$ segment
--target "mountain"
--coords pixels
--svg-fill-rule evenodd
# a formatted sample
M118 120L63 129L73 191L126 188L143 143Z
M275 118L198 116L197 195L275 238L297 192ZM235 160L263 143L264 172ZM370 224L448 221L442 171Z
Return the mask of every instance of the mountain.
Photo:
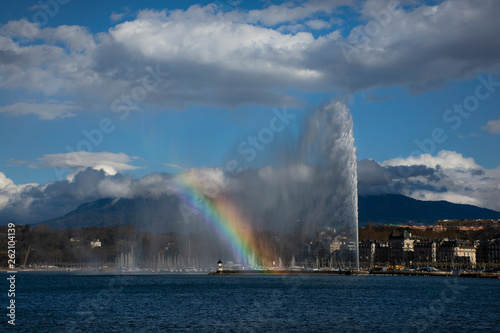
M417 224L432 225L436 220L451 219L500 219L500 212L471 205L463 204L457 204L445 201L424 201L418 200L401 195L391 194L371 196L359 196L358 204L359 218L359 225L362 226L369 222L381 224L386 224L413 223Z
M76 228L111 225L125 225L130 224L138 226L141 230L158 232L183 231L195 226L194 222L189 225L189 221L179 208L179 201L168 196L155 199L142 198L138 199L103 199L83 204L73 211L63 216L43 223L53 228ZM368 222L379 224L417 224L432 225L436 220L449 219L500 219L500 212L495 211L470 205L456 204L445 201L421 201L401 195L387 194L376 196L359 196L359 225L364 226Z
M63 216L49 221L41 222L52 228L82 228L96 226L127 225L134 225L145 231L155 231L159 232L176 231L182 231L183 218L179 206L179 202L171 197L166 196L155 199L146 198L130 199L113 199L105 198L83 204L78 207L74 210ZM165 217L169 217L167 222Z

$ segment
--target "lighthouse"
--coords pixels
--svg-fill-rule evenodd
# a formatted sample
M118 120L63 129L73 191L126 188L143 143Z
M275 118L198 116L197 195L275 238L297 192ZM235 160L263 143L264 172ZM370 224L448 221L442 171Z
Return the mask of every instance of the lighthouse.
M222 273L222 262L223 261L219 260L218 261L217 265L218 263L217 273Z

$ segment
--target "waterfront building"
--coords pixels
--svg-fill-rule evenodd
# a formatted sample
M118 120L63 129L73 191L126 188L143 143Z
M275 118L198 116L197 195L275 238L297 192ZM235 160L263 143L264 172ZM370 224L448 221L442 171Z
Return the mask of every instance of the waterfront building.
M333 253L337 251L341 251L346 245L347 239L347 237L343 237L337 236L331 240L330 247L330 253Z
M413 245L414 251L414 261L422 263L423 262L433 263L436 262L437 256L437 242L434 240L431 241L427 240L416 241Z
M389 237L388 245L389 247L389 261L393 264L400 264L406 262L408 262L413 259L414 245L415 239L410 233L405 230L402 234L398 235L393 231Z
M484 228L491 227L495 228L500 227L500 219L460 219L458 220L440 220L435 222L435 230L444 230L448 229L463 230L480 230Z
M466 263L476 264L476 249L474 243L467 240L452 240L444 239L439 245L437 253L437 260L441 262Z
M364 266L372 267L376 264L387 263L389 260L389 248L387 243L376 241L370 240L372 241L360 242L359 247L360 264Z
M389 261L389 247L388 243L381 242L377 241L375 245L375 262L382 263L388 263Z
M359 260L361 265L370 267L374 266L375 262L375 258L376 248L375 241L366 241L364 242L360 242L359 245Z
M485 241L477 242L476 249L476 260L478 264L489 264L491 263L496 264L500 263L500 239L493 240L489 240Z
M497 239L490 242L487 247L486 253L488 260L488 262L493 263L500 263L500 239Z

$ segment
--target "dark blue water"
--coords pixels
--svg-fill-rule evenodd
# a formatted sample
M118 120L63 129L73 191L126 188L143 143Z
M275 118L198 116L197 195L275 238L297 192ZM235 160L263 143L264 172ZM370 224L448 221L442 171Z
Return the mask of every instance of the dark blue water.
M390 332L394 331L413 332L469 332L500 331L500 279L486 279L433 277L317 276L270 276L142 275L129 276L48 274L24 272L17 274L16 297L16 328L8 327L6 315L1 327L20 332L272 332ZM8 301L5 294L1 300L6 306ZM2 289L8 291L7 285L2 281Z

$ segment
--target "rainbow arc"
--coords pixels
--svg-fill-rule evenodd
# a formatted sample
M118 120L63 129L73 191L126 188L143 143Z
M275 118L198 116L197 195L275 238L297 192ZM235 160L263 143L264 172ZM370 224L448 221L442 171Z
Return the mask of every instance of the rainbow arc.
M245 264L249 264L249 258L252 258L253 264L265 265L270 262L271 255L266 246L256 238L251 223L245 219L235 206L226 198L219 196L213 199L206 197L202 191L202 187L200 182L194 172L179 174L175 181L176 186L175 193L181 200L183 204L194 210L203 217L204 223L215 232L219 239L230 248L235 259L240 263Z

